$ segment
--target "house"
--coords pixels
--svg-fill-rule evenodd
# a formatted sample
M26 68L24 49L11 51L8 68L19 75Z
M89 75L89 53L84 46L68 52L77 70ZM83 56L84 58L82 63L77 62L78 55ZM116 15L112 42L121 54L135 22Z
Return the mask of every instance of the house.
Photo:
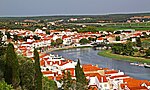
M62 35L64 36L62 36L63 44L66 45L71 45L72 41L71 36Z
M34 33L39 34L46 34L46 32L41 30L42 29L36 29Z
M92 86L99 88L96 90L110 90L110 86L106 78L106 76L101 75L98 73L89 73L84 75L88 78L89 82L89 87L94 87Z
M121 84L120 85L121 89L119 90L149 90L150 82L147 80L139 80L132 78L125 78L127 79L123 79L123 83Z
M104 38L100 37L101 38L97 38L96 42L99 43L100 43L104 42Z
M85 74L92 73L99 73L100 75L104 75L104 69L100 68L96 67L98 66L94 66L91 64L83 64L82 67Z
M129 76L125 75L124 72L122 72L115 70L111 70L107 69L109 70L105 70L105 74L109 83L110 83L110 89L115 90L119 90L120 86L119 87L120 83L123 83L123 79L125 78L129 78Z

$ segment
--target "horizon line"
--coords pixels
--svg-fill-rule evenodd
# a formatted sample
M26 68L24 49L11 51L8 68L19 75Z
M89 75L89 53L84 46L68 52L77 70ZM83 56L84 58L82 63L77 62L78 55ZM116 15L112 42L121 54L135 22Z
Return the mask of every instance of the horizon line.
M45 15L47 14L37 15L4 15L0 16L0 18L3 17L13 17L11 18L16 17L38 17L51 16L84 16L85 15L86 16L91 15L95 16L93 15L97 16L95 15L101 15L99 16L103 15L107 15L120 14L135 14L146 13L150 13L150 11L143 11L139 12L119 12L111 13L97 14L49 14Z

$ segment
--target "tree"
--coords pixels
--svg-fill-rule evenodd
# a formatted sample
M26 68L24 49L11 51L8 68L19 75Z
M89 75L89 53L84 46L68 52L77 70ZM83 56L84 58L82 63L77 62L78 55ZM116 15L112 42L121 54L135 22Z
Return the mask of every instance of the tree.
M39 59L40 61L39 55L37 49L34 49L34 53L35 67L35 90L42 90L42 75L40 65Z
M146 50L146 55L144 56L149 57L150 55L150 48Z
M126 43L123 47L123 55L125 55L130 56L128 55L133 56L134 53L133 44L132 42L130 42Z
M8 32L6 32L7 38L10 39L11 38L11 34Z
M22 38L24 39L22 40L27 41L27 39L30 39L30 36L26 36Z
M23 90L34 90L34 80L35 76L34 78L35 73L34 64L31 59L30 59L26 57L20 56L19 54L18 58L19 60L19 64L20 78L20 86L21 86Z
M4 77L5 75L5 80L8 84L12 84L14 88L17 88L19 86L20 80L19 75L19 71L18 67L19 67L17 56L14 50L14 47L12 43L9 43L7 47L6 56L6 63Z
M58 89L57 86L56 82L52 80L50 80L46 77L43 77L42 80L42 90L57 90Z
M82 86L80 87L85 87L85 89L87 84L88 84L85 76L83 70L80 65L80 61L79 58L76 66L75 65L75 70L76 82L77 86L80 85ZM79 90L80 90L78 86L76 89Z
M12 36L15 38L13 38L16 42L18 40L18 36L15 34Z
M149 37L146 32L142 32L143 36L140 37L147 38Z
M3 45L1 45L0 48L0 56L3 56L5 54L7 47Z
M46 30L46 34L50 35L50 31L48 30Z
M41 40L39 39L41 38L36 35L35 35L32 37L36 40Z
M96 41L96 38L93 38L89 37L88 40L91 41Z
M138 38L136 38L136 45L137 47L141 47L142 45L141 40L138 36Z
M0 56L0 82L4 77L5 65L5 63L4 56Z
M63 71L64 75L63 76L62 83L63 81L62 89L67 90L73 90L70 88L75 88L71 86L74 84L73 83L73 79L71 78L70 71L64 72L66 71Z
M112 47L112 52L115 54L122 54L123 50L123 44L119 43L118 44L114 44Z
M0 31L0 42L2 42L3 33Z
M52 41L51 44L51 46L56 46L56 42Z
M0 46L0 81L4 78L5 66L6 62L5 64L5 55L6 47Z
M120 41L120 36L116 36L116 41Z
M82 39L78 42L81 44L85 44L90 43L88 42L90 41L85 38Z
M2 80L1 82L0 80L0 90L14 90L12 86L7 84L6 82Z
M133 44L132 42L129 42L125 44L117 43L119 44L114 44L112 47L112 52L116 54L118 54L125 55L130 56L128 55L133 56L134 53Z
M57 39L56 40L56 45L59 45L63 43L63 40L59 38Z

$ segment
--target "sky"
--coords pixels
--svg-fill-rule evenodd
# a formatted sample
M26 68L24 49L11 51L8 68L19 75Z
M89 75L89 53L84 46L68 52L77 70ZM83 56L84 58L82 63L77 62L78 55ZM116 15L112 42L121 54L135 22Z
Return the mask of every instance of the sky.
M124 13L143 12L150 12L150 0L0 0L0 16L40 16L59 15L97 15L108 14L120 13Z

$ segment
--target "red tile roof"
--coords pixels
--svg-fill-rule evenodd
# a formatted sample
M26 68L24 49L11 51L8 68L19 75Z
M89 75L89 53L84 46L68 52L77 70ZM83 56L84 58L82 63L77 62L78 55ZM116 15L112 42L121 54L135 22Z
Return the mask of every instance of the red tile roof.
M88 64L86 65L82 65L82 67L84 72L93 71L102 70L102 69L95 66L90 65L92 64Z
M85 76L94 77L96 76L98 78L99 82L108 82L106 78L106 76L103 76L98 73L88 73L90 74L85 74ZM103 80L102 81L102 79L103 79Z
M111 74L118 73L118 71L116 70L108 70L104 72L106 73L104 74Z
M150 84L150 82L147 80L139 80L132 78L126 78L128 79L123 79L124 83L125 84L121 84L121 88L125 88L126 85L130 90L148 90L146 87L142 86L141 85L145 83L145 84L149 85L147 84Z
M51 71L42 71L43 74L53 74L53 72Z
M75 68L68 68L64 70L70 71L70 73L72 77L75 76Z
M97 85L90 85L90 88L87 90L98 90L98 89Z
M96 40L103 40L103 38L101 37Z
M58 75L57 77L56 75L56 80L58 81L62 79L64 77L62 75Z
M118 78L125 77L129 77L126 75L118 75L116 76L111 76L110 79Z
M54 76L48 76L49 81L50 80L54 80Z
M45 61L43 60L40 61L40 66L45 66Z

